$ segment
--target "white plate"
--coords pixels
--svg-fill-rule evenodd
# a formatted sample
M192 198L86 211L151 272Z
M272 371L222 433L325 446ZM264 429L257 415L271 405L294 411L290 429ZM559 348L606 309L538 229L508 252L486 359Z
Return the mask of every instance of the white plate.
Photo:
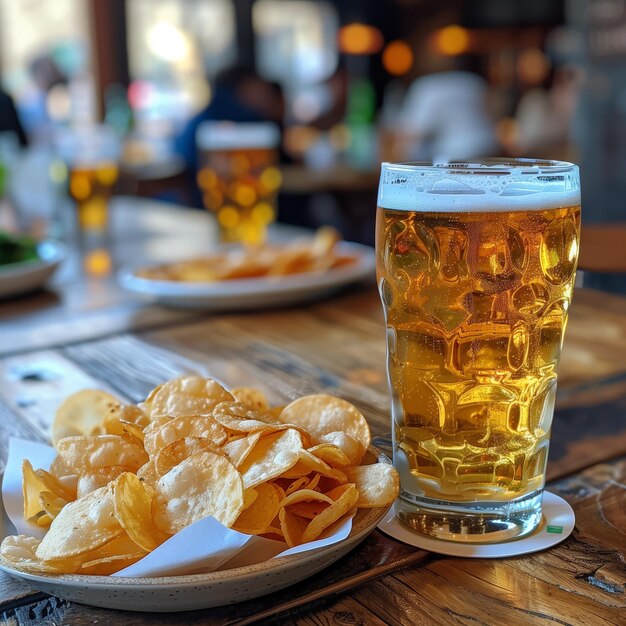
M339 559L364 539L377 525L386 514L387 509L360 509L354 518L352 531L347 539L319 550L274 559L250 566L204 574L171 577L137 578L73 575L45 576L25 573L0 564L0 569L25 581L33 587L62 598L84 604L108 608L141 611L167 612L192 610L232 604L261 596L279 590L311 576ZM5 518L1 536L8 534Z
M57 268L66 255L66 246L60 242L51 240L43 240L37 246L38 259L14 263L0 267L0 299L21 294L31 291L42 286Z
M292 304L317 298L331 293L348 284L375 276L375 253L373 248L349 242L339 242L338 247L339 254L354 256L356 261L348 265L322 272L311 272L279 277L268 277L249 279L228 280L203 283L187 283L172 281L159 281L139 277L131 270L123 270L119 276L122 287L143 297L171 306L183 308L195 308L207 310L234 310L255 309Z

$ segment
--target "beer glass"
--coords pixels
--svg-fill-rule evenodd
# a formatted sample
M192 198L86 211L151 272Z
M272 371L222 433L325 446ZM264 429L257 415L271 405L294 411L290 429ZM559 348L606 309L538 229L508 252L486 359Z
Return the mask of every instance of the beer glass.
M445 540L480 543L505 541L531 533L541 522L541 504L556 389L558 362L575 280L580 230L580 188L578 166L563 162L522 159L487 159L476 162L383 164L379 189L376 234L378 284L385 314L387 334L387 368L391 399L394 463L401 477L401 492L395 506L396 516L412 529Z
M81 232L96 233L105 231L108 224L108 203L119 172L118 162L121 148L120 141L113 131L105 126L90 125L61 133L56 141L58 154L68 167L68 192L76 204L77 218Z
M260 244L265 241L268 227L276 218L276 200L281 181L281 174L277 167L280 137L279 128L270 122L247 123L219 122L204 122L197 128L196 141L199 153L199 167L197 182L202 193L204 206L216 216L222 241L243 243L249 245Z

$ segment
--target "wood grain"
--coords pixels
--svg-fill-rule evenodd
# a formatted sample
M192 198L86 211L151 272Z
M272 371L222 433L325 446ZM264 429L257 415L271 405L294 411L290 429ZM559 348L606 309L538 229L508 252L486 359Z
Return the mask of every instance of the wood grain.
M462 624L503 624L518 626L553 624L589 626L623 625L626 621L626 510L624 506L626 483L626 458L612 463L596 465L576 476L550 485L550 490L567 499L575 510L577 522L572 536L551 550L521 557L497 560L438 558L419 568L408 568L378 580L321 608L291 611L263 624L369 624L361 616L370 614L385 623L437 625Z
M64 602L30 590L26 585L0 574L0 618L11 624L61 623L66 624L247 624L262 620L269 624L617 624L624 614L625 580L625 460L607 461L626 452L626 299L586 290L576 291L559 372L559 388L548 474L563 479L552 487L573 504L579 520L573 537L551 551L521 558L487 561L436 558L398 543L377 532L334 567L294 587L249 603L181 615L159 615L113 612ZM349 399L363 410L378 437L389 434L389 403L385 372L385 333L380 303L374 285L355 288L318 304L281 310L215 316L143 306L120 291L112 277L90 280L76 269L67 283L57 283L58 295L48 291L0 307L0 405L0 468L6 458L6 444L10 435L45 440L56 407L67 394L84 387L106 388L125 400L140 401L157 383L193 371L216 377L229 386L260 386L276 405L307 393L327 392ZM113 213L124 234L111 250L115 265L123 264L153 241L161 251L188 251L181 242L207 222L204 214L171 213L156 205L127 207Z

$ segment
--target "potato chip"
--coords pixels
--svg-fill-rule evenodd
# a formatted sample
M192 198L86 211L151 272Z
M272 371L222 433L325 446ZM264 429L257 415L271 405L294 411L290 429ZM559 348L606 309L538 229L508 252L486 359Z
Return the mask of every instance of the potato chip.
M310 469L310 470L333 479L341 483L347 482L346 474L342 470L333 468L309 451L302 449L299 454L299 462Z
M146 551L142 549L124 532L116 538L97 549L83 554L78 557L80 566L75 573L94 575L108 575L130 565L146 555Z
M126 554L121 554L103 557L84 562L81 566L79 573L85 575L107 576L126 568L135 563L147 554L143 551Z
M226 441L227 435L223 427L210 415L187 415L167 420L154 430L145 429L144 448L151 456L156 454L160 449L180 439L187 437L202 437L208 439L217 446Z
M243 506L243 510L247 509L255 501L258 496L258 492L255 488L244 489L243 498L244 499Z
M63 507L67 504L66 500L51 492L44 491L39 494L39 502L42 510L48 515L51 520L55 518Z
M113 412L119 411L121 401L113 396L101 390L83 390L68 397L58 408L55 417L52 427L52 441L54 445L63 437L79 435L90 435L99 429L106 416Z
M262 437L239 468L245 488L253 487L259 484L276 478L296 464L299 458L299 453L302 444L300 434L296 429L286 429Z
M307 486L308 489L315 490L317 489L319 482L321 478L321 474L318 473L313 476Z
M112 434L121 436L136 444L142 444L144 437L143 428L136 424L123 419L117 416L107 416L102 424L102 430L104 434Z
M322 435L319 439L319 443L329 443L336 446L341 449L350 460L350 465L356 465L360 464L363 458L364 454L362 447L355 439L346 433L337 431L335 431Z
M40 543L39 539L23 535L14 536L10 535L5 537L0 546L0 559L6 566L37 574L54 574L70 572L80 565L78 563L70 560L51 562L47 562L40 559L36 556L36 551Z
M350 483L354 483L360 494L356 505L360 508L370 508L385 507L391 505L398 496L399 490L399 476L393 466L387 463L376 463L376 464L346 468L345 471Z
M161 476L156 470L153 457L148 462L138 469L136 473L137 476L142 482L145 486L153 488L155 487L156 483Z
M269 526L261 535L271 539L283 541L284 539L283 532L280 527L273 526Z
M309 476L303 476L298 478L291 483L287 488L285 492L286 495L289 495L294 492L307 486L310 481Z
M220 448L211 441L213 440L203 437L194 437L178 439L158 450L153 460L156 473L160 476L162 476L185 459L198 452L209 451L218 454L223 454Z
M306 477L313 471L311 467L306 465L298 460L298 462L292 467L287 470L282 474L281 473L281 478L290 479L297 479L301 478Z
M364 417L354 405L342 399L323 394L305 396L293 401L284 408L279 418L282 422L295 424L310 433L313 439L313 443L319 443L321 437L332 432L345 432L359 444L361 458L369 446L371 437L369 427Z
M248 387L240 387L229 390L231 394L237 403L243 404L257 410L266 411L270 409L269 403L264 393L260 390Z
M323 511L330 505L323 501L303 501L292 505L288 508L290 512L298 516L309 520L313 519Z
M121 474L125 472L133 471L132 468L121 465L114 465L106 467L97 468L80 476L77 483L77 498L80 498L106 485L117 478Z
M307 450L316 456L332 467L338 468L339 467L345 467L350 465L351 461L341 449L333 444L327 443L322 443L307 449Z
M310 489L301 489L285 497L280 503L280 508L283 508L299 502L308 501L321 501L331 505L335 500L324 494Z
M139 478L130 472L126 472L118 477L112 484L112 494L116 518L131 540L142 549L148 552L153 550L169 538L169 535L157 529L152 520L152 495L148 493Z
M334 502L321 512L313 519L309 523L301 537L301 542L304 543L317 539L323 532L327 528L356 506L359 495L356 488L352 483L338 488L338 490L343 490L340 496Z
M277 492L279 496L279 501L282 501L285 497L286 496L285 491L282 487L275 482L270 483Z
M31 519L43 511L39 498L41 493L46 492L51 493L58 497L68 501L73 499L73 494L62 486L59 480L44 470L39 469L35 471L29 461L25 459L22 464L22 473L23 477L22 486L24 508L23 510L25 519Z
M261 437L261 432L256 432L247 436L228 442L222 446L222 450L228 457L235 467L239 467L247 457Z
M69 503L63 508L52 522L50 528L36 550L36 556L43 560L68 559L99 548L123 533L123 529L115 517L113 500L110 487L106 486L94 491L80 499Z
M235 402L223 402L216 406L212 413L213 417L224 427L232 431L244 433L263 432L272 432L276 430L283 430L288 427L282 423L277 421L272 415L265 411L254 409L244 404Z
M46 528L50 526L53 518L48 514L44 512L34 519L35 524L39 527Z
M196 376L189 376L170 381L160 386L153 395L149 396L145 403L152 419L162 416L178 417L185 415L194 415L210 413L213 408L222 401L233 401L232 395L227 391L215 380Z
M123 465L136 470L148 460L148 456L140 446L130 442L126 439L117 435L102 435L98 436L79 436L65 437L57 442L57 450L59 455L68 466L80 474L99 468L115 465Z
M59 479L68 476L75 475L75 473L63 460L60 456L56 456L52 462L49 469L49 473Z
M122 405L120 411L119 419L128 424L133 424L142 430L152 422L151 418L137 405Z
M306 520L297 516L283 508L284 509L280 509L279 516L280 527L285 541L290 548L303 543L302 538L308 526L308 524Z
M172 534L198 520L208 516L213 516L225 526L230 527L235 521L243 509L243 486L242 478L237 470L226 457L209 452L203 452L190 456L159 479L156 485L152 506L153 519L159 529Z
M273 520L279 512L279 495L276 489L275 490L271 484L263 483L256 487L258 495L251 505L243 510L232 527L236 531L248 534L261 534L268 528Z

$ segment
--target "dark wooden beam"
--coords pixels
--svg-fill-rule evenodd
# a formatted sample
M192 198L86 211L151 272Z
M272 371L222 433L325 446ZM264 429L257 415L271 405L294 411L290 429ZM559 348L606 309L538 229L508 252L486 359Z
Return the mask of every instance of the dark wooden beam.
M256 66L255 43L252 16L252 9L255 0L234 0L235 19L236 27L237 59L237 65L249 69L254 70Z
M104 109L104 96L106 88L114 83L128 86L129 80L126 17L126 0L89 0L91 39L92 43L93 65L99 115L102 116Z

